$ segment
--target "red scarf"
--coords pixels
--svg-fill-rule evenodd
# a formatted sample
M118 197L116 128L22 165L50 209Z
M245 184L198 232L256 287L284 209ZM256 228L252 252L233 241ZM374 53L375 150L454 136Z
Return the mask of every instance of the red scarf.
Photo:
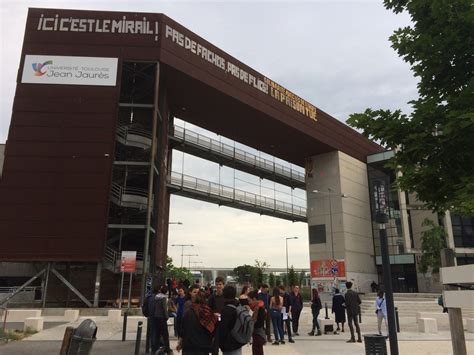
M208 305L204 304L199 304L193 303L192 305L192 309L193 309L199 321L199 323L211 333L213 333L216 327L217 319L216 315L214 314Z

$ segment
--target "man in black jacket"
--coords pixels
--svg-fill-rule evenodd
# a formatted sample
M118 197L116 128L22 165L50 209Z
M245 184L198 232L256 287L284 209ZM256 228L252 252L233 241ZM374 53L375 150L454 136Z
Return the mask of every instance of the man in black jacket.
M231 333L236 321L237 317L237 313L235 307L231 307L230 305L238 306L238 302L236 299L236 287L228 285L223 288L224 302L224 306L222 310L221 316L221 320L218 327L219 346L221 349L224 355L241 355L242 351L241 349L243 345L236 341L233 337Z
M289 311L291 315L292 321L293 331L295 336L299 336L298 330L299 326L299 320L303 307L303 301L302 297L300 293L299 286L295 286L294 285L293 290L290 294L290 307Z
M358 321L358 316L360 311L360 307L361 301L359 295L351 289L352 287L352 282L346 282L347 291L345 295L346 313L347 311L348 322L351 334L351 338L346 342L351 343L355 343L355 338L354 329L352 323L354 322L356 329L358 337L357 342L361 343L362 341L361 337L361 333Z

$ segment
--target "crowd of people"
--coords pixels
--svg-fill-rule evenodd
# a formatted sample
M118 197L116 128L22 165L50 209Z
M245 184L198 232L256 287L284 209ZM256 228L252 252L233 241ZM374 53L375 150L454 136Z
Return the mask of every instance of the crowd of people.
M224 278L216 277L214 289L209 286L202 289L197 283L186 287L180 283L174 289L168 285L155 290L146 299L142 307L143 314L148 318L148 332L153 354L160 348L161 353L173 354L170 345L167 321L169 316L175 317L174 332L178 339L177 349L185 355L218 354L220 350L225 355L240 355L242 346L248 343L252 344L252 355L264 355L264 344L284 345L286 340L291 343L295 342L294 337L298 336L300 314L303 309L303 300L298 285L287 290L284 286L275 287L271 292L268 285L263 284L256 290L251 290L251 286L244 286L238 297L236 287L224 284ZM361 301L358 293L353 291L351 282L347 282L345 296L337 288L333 297L332 308L337 326L336 332L343 332L347 316L351 337L347 342L362 342L358 319ZM312 328L308 335L313 336L321 336L325 330L321 328L318 317L323 305L317 290L313 288L311 297ZM382 291L380 291L375 303L378 320L378 328L380 335L382 319L386 321L387 313Z

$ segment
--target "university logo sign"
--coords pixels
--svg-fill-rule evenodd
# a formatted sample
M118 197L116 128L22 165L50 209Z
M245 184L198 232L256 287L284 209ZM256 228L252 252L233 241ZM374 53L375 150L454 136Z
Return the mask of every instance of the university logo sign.
M32 55L26 55L25 57L21 82L29 84L52 84L75 85L108 86L116 86L118 58L90 57L56 56Z

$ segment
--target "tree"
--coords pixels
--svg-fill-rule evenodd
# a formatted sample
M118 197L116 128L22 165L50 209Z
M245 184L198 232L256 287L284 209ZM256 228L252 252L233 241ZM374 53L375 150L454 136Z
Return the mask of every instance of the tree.
M265 271L270 265L263 261L255 260L255 264L254 268L255 276L254 280L255 282L251 284L256 288L257 287L263 283L265 278L264 273Z
M298 285L299 287L299 278L296 272L295 271L293 266L290 267L287 277L288 283L286 286L290 286L290 287Z
M171 257L167 256L166 269L166 277L169 278L174 278L179 281L184 281L186 278L191 284L194 282L192 273L186 268L184 267L178 267L174 266L173 261Z
M413 113L405 114L400 110L366 109L364 113L351 114L347 121L349 125L361 129L364 135L379 142L388 149L395 149L395 155L390 164L394 168L399 169L402 173L397 179L398 188L408 192L416 192L419 199L434 211L443 213L447 209L463 215L474 215L474 69L474 38L473 34L474 22L472 0L433 1L417 0L385 0L384 4L387 9L400 13L407 10L414 25L396 30L390 38L392 46L403 59L410 64L414 75L419 78L418 89L418 98L409 102L413 108Z
M270 288L274 288L276 286L276 282L275 275L272 273L270 273L269 276L269 284Z
M250 282L253 284L256 276L256 272L255 267L254 267L250 265L244 264L233 269L233 274L236 278L239 283L241 284L246 282Z
M439 268L441 267L441 259L440 255L442 249L446 247L446 234L444 228L436 224L431 220L427 218L423 221L422 226L431 228L426 230L421 233L421 238L422 246L421 244L422 254L420 264L420 270L424 273L426 273L430 267L434 273L439 272Z

